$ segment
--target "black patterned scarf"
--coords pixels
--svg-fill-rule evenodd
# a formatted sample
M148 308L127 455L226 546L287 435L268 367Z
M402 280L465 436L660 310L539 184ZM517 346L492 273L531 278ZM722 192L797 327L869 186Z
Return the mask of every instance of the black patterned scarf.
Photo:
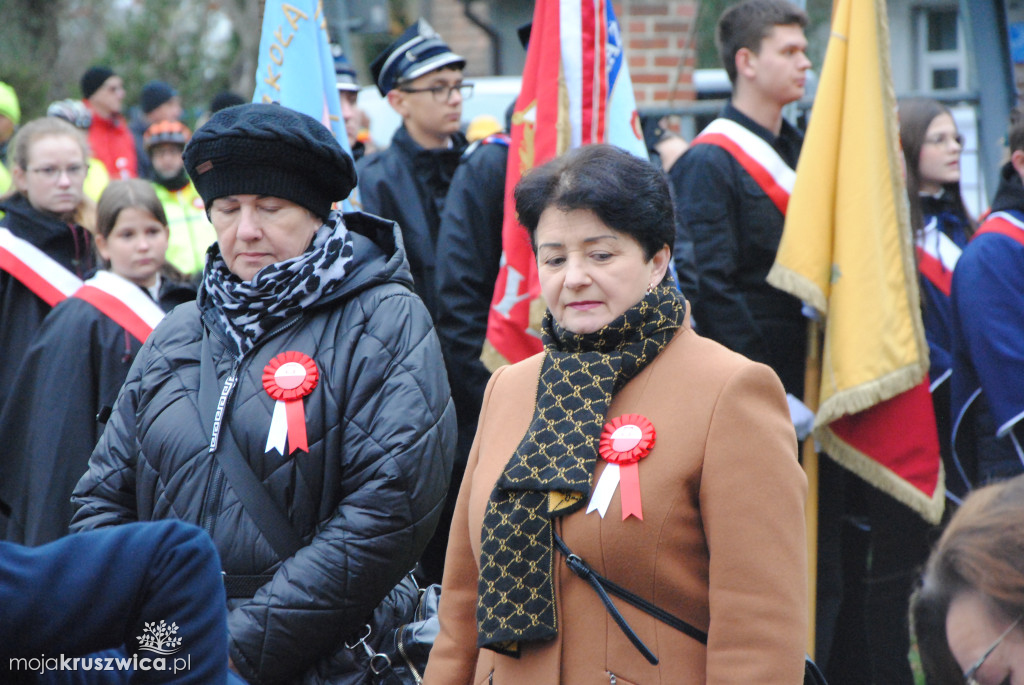
M520 641L551 639L557 632L553 575L553 517L566 515L581 508L590 488L598 454L598 444L611 398L657 356L673 337L685 318L685 301L670 280L646 294L638 303L599 331L588 334L572 334L554 323L549 310L543 324L545 355L540 374L534 415L528 430L506 466L491 495L484 518L477 612L478 645L504 654L517 655Z
M353 258L353 242L339 211L332 211L326 222L316 232L309 248L299 256L266 266L250 281L244 282L229 270L216 242L207 251L207 262L197 300L200 310L214 309L234 342L238 356L245 354L263 334L342 286L347 266Z

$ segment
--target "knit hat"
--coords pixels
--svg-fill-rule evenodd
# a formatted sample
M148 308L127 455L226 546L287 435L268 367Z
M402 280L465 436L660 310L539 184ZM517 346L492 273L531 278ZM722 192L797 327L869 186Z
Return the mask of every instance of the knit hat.
M422 17L378 56L371 65L371 72L381 94L385 95L403 81L412 80L422 75L447 66L460 69L465 67L466 62L463 57L452 52L449 47L429 24Z
M210 102L209 111L211 115L219 111L228 107L243 104L247 101L242 96L230 91L221 91L214 96Z
M92 66L81 76L80 85L83 98L88 99L111 77L115 75L114 71L105 66Z
M226 108L216 113L196 131L183 153L186 170L208 209L216 198L237 194L257 194L283 198L306 208L322 219L327 219L332 202L346 198L356 184L356 172L351 158L341 147L330 131L313 118L277 104L252 103Z
M0 81L0 115L6 116L15 125L19 124L21 115L19 101L13 88L6 83Z
M153 80L144 85L141 92L141 107L144 113L148 114L177 95L177 91L167 83L157 80Z

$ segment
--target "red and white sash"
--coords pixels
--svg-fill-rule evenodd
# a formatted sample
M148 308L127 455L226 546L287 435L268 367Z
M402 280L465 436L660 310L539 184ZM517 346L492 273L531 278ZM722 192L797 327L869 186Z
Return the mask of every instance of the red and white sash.
M1016 216L1008 212L1001 211L990 214L989 216L974 235L972 239L986 233L998 233L1009 237L1024 245L1024 223Z
M934 216L920 233L916 240L916 251L918 258L918 267L921 274L948 297L951 292L952 275L956 264L962 252L961 248L951 239L938 228L938 219Z
M10 274L38 297L52 307L75 293L82 285L82 280L44 252L29 242L16 236L5 228L0 228L0 269Z
M701 144L711 144L716 145L728 151L755 181L772 201L784 216L795 180L795 170L786 163L772 146L762 138L737 122L722 117L713 121L691 142L691 146Z
M165 315L164 311L135 284L120 276L108 271L100 271L89 279L74 293L74 297L84 300L95 307L141 342L145 342L148 336Z

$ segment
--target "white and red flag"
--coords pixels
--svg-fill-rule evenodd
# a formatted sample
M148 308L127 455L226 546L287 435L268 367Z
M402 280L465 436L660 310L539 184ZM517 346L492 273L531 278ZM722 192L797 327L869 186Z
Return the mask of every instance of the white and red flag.
M535 7L521 90L514 109L506 180L502 259L489 317L487 336L489 346L500 355L497 362L515 363L542 350L539 326L545 307L540 297L536 263L526 231L517 221L511 192L524 173L570 149L592 143L611 143L646 159L647 155L640 128L635 99L624 56L619 28L610 2L603 0L538 0Z

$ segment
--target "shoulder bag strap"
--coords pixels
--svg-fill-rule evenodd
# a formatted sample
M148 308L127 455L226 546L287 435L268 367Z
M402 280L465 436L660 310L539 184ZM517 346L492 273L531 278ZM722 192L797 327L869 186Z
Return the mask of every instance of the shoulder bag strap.
M301 538L244 457L234 438L230 425L223 422L226 402L235 380L232 376L218 393L219 386L209 343L209 333L204 327L200 365L199 408L205 428L210 436L210 453L214 454L216 459L247 513L282 560L289 558L303 546ZM222 427L227 429L221 434Z
M609 594L615 595L628 603L705 645L708 641L708 634L679 617L672 614L621 586L593 570L582 558L572 552L565 542L555 532L553 541L566 558L566 563L572 572L590 584L597 593L613 619L631 642L651 664L657 665L658 659L631 628L611 600ZM805 656L805 685L828 685L820 670L809 656Z

